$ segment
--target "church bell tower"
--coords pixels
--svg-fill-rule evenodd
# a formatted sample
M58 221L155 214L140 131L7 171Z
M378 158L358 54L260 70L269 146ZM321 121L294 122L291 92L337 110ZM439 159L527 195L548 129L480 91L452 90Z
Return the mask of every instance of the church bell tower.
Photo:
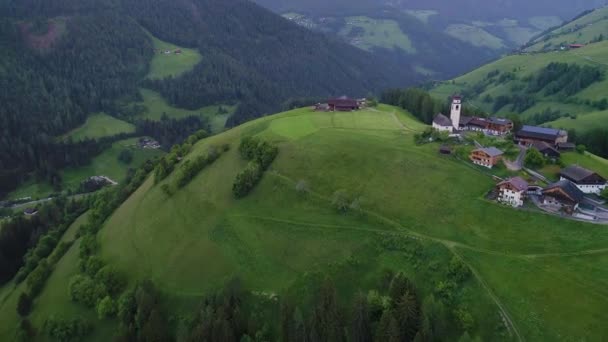
M458 130L459 128L460 121L462 108L462 100L461 96L453 96L452 101L450 118L453 124L454 129Z

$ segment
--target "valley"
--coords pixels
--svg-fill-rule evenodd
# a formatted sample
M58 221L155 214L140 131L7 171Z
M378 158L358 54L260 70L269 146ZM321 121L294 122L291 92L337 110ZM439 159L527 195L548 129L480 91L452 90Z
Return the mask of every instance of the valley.
M604 38L608 7L575 15L599 1L510 1L500 5L474 0L456 6L443 0L383 1L257 0L275 14L249 1L81 0L10 0L0 5L0 45L7 53L0 57L0 132L0 334L0 341L322 341L602 341L608 334L605 309L608 305L608 188L608 159L608 42Z

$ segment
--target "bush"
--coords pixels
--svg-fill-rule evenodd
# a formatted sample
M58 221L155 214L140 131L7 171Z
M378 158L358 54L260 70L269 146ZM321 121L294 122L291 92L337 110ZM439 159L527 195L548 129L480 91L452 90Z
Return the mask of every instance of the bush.
M332 205L337 211L342 212L347 212L350 207L350 200L349 200L347 192L344 190L339 190L335 192L334 193L332 197Z
M601 195L601 197L607 200L608 200L608 187L603 190L602 191L600 195Z
M250 162L245 169L238 174L233 185L233 193L236 198L241 198L246 196L255 186L260 180L262 176L262 171L260 165L256 162Z
M32 300L28 294L24 292L20 294L18 301L17 308L17 312L21 317L25 317L28 316L31 311L32 307Z
M94 280L102 284L103 284L110 295L117 295L122 291L126 284L126 280L119 274L117 270L110 266L103 266L97 273Z
M467 265L463 263L460 259L455 256L451 260L448 267L448 273L450 276L450 278L457 282L461 282L465 280L469 277L471 272Z
M62 341L73 341L80 340L87 336L91 331L92 328L89 322L81 318L76 318L69 320L53 317L49 317L44 324L44 329L47 333L49 337Z
M99 319L103 319L113 317L116 313L117 309L115 301L109 296L105 296L97 305L97 312Z
M310 191L309 185L307 181L303 180L299 180L295 187L295 188L298 193L306 193Z
M580 144L576 146L576 150L579 154L583 154L585 153L587 149L585 145Z
M524 161L526 166L531 167L539 168L545 165L546 161L542 154L536 149L534 148L530 148L526 153L525 159Z
M51 268L46 259L41 259L38 265L34 270L29 276L27 280L28 291L30 295L34 297L39 294L43 287L47 279L51 272Z
M94 281L89 277L82 275L77 275L72 277L69 284L69 292L71 300L92 308L96 306L101 299L108 295L107 291L104 285Z
M97 273L104 265L100 258L95 256L92 256L85 259L81 259L79 264L81 271L88 275L90 278L94 277Z

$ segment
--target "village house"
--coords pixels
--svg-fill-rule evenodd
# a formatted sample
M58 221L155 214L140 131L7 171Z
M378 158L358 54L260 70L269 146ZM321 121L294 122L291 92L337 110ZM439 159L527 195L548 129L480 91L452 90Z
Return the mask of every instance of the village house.
M607 181L605 178L595 172L576 165L572 165L560 171L560 180L567 180L573 183L581 191L586 194L599 194L608 186Z
M515 207L519 207L523 206L529 185L525 180L520 177L514 177L501 182L497 185L498 195L497 200L502 203Z
M542 190L543 200L544 205L557 208L571 214L577 210L584 197L584 193L574 184L568 180L564 179L550 185Z
M326 112L330 111L330 109L329 104L325 103L318 103L314 106L314 110L320 112Z
M515 134L515 141L522 145L529 145L535 142L545 142L553 146L557 146L560 144L568 142L568 133L565 131L551 128L532 126L522 126L524 127Z
M482 166L489 168L492 168L502 159L503 153L502 151L494 147L487 148L479 148L472 151L469 158L474 164Z
M476 131L491 135L497 135L501 136L507 134L512 130L514 126L512 121L504 118L493 117L491 118L486 118L471 116L465 116L461 115L462 109L462 99L459 95L452 98L451 112L449 118L441 113L437 114L434 119L432 125L433 128L439 131L446 131L452 133L457 134L463 131Z
M329 111L352 111L360 109L358 101L357 100L349 98L346 96L341 96L343 97L329 99L328 101Z
M560 158L561 154L558 150L551 145L546 142L542 141L536 141L531 144L531 148L533 148L539 151L544 157L556 160Z

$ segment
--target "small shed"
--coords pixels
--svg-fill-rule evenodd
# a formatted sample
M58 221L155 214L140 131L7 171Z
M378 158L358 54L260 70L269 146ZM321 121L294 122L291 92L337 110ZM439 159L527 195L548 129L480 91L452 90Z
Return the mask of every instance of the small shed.
M448 155L452 154L453 150L451 146L445 145L441 145L439 149L439 153L444 155Z

